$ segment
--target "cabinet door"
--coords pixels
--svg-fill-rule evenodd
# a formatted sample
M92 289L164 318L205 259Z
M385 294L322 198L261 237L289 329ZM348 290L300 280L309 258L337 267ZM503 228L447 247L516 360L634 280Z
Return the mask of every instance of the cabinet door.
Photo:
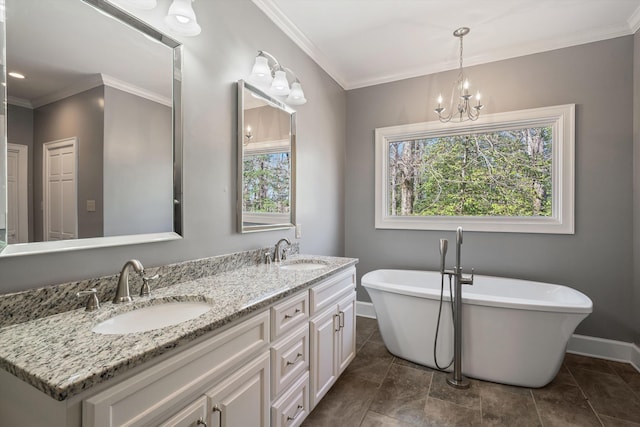
M160 427L192 427L207 426L207 400L206 396L202 396L192 403L177 413L169 419L160 425Z
M338 342L338 375L343 372L355 356L355 302L356 294L354 292L338 304L339 335Z
M270 379L269 372L269 352L259 356L206 393L209 399L212 410L212 425L222 427L268 427L270 403L269 390Z
M335 307L331 308L318 315L310 322L311 342L311 358L310 362L311 376L310 380L311 396L311 407L313 408L326 393L337 378L337 344L339 325L338 313Z

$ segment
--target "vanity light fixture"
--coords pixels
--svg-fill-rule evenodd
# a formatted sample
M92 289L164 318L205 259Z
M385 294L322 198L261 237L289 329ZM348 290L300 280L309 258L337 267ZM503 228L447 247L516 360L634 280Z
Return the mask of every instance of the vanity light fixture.
M186 36L196 36L201 32L201 28L197 22L195 13L191 3L195 0L173 0L171 5L165 18L165 22L172 30L181 35Z
M437 100L437 108L434 110L438 115L439 120L444 123L448 122L455 117L461 122L469 120L474 121L478 119L481 110L483 106L480 102L481 97L479 92L475 93L476 105L472 107L470 100L472 97L469 90L469 82L465 76L463 68L463 37L471 31L468 27L461 27L454 31L452 34L460 39L459 59L459 71L457 79L452 87L451 96L449 103L449 112L445 114L446 108L442 107L443 99L441 94ZM456 108L454 113L454 104L457 104Z
M249 124L246 128L245 139L246 137L246 143L243 145L248 145L253 136L252 131L252 129L250 125Z
M291 69L282 66L274 56L265 51L258 51L251 73L247 80L252 83L267 90L272 95L280 97L285 97L284 102L290 105L301 105L307 102L299 80ZM290 86L288 76L289 74L293 80Z

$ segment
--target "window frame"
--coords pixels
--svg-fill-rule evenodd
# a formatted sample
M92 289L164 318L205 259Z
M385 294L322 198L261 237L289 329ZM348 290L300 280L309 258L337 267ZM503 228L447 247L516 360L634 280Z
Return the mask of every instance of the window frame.
M483 115L476 121L459 123L434 121L375 128L375 229L431 230L455 230L459 225L469 231L560 234L575 234L575 104L554 106ZM388 196L387 187L388 179L389 143L417 139L469 134L539 126L551 126L553 134L552 153L552 215L547 217L463 216L391 216L388 212Z

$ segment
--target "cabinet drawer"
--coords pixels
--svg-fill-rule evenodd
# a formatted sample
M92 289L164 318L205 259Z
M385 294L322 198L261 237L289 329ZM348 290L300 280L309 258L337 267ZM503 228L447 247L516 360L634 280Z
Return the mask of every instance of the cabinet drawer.
M309 315L308 292L299 292L301 293L276 305L271 308L271 338L275 339L308 319Z
M309 364L309 328L307 322L286 337L272 346L271 351L272 396L274 399L294 381L302 373L308 370Z
M309 373L305 372L281 398L272 405L271 412L271 427L299 427L310 412L309 399Z
M142 372L103 391L83 401L83 426L87 427L128 426L154 424L160 418L170 416L174 405L184 402L200 390L203 392L212 382L233 371L250 357L269 345L269 312L264 312L243 322L238 325L151 367Z
M350 290L355 289L356 278L355 277L355 268L351 268L346 271L335 276L311 288L309 293L310 295L310 311L312 315L321 311L337 301L340 297Z
M191 404L177 413L168 420L161 424L159 427L195 427L203 425L207 426L207 417L208 413L207 398L206 396L202 396Z

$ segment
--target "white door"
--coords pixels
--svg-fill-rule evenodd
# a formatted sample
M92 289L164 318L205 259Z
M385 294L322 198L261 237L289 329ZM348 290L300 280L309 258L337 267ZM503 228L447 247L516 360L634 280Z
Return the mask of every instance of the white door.
M44 195L43 205L44 229L44 241L71 239L77 238L77 141L75 137L63 140L45 143L43 159Z
M21 243L28 242L28 202L27 183L28 147L25 145L13 144L7 144L7 234L8 244Z

